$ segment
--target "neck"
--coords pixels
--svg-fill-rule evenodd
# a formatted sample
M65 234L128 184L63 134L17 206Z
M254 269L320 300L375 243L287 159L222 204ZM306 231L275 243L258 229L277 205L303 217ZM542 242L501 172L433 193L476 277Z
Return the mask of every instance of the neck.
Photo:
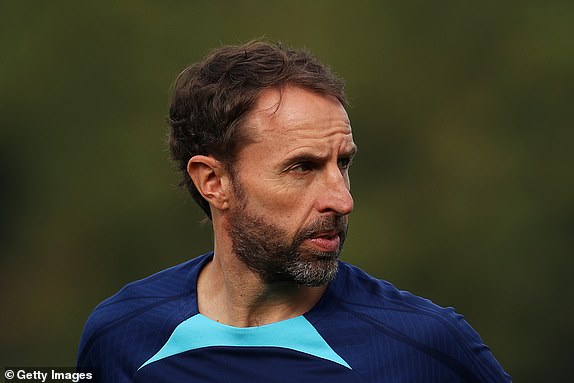
M200 273L197 286L198 292L198 305L200 313L212 319L227 325L238 327L246 327L259 326L295 317L303 314L310 310L319 300L325 291L327 286L313 287L303 286L288 282L272 283L264 283L255 271L250 269L230 252L218 251L216 246L213 260L205 266Z

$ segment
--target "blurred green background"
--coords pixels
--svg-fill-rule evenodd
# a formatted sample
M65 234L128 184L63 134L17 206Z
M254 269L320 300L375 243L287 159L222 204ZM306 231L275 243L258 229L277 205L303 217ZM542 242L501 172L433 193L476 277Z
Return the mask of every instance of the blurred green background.
M96 304L126 283L210 250L211 231L191 199L176 187L179 178L168 159L165 118L171 82L180 70L215 47L266 36L268 40L310 49L346 80L355 139L361 149L351 172L356 205L344 258L376 276L463 313L516 382L567 382L573 375L574 290L571 282L574 269L574 2L570 1L320 1L173 1L153 2L3 1L0 6L0 288L0 366L73 366L77 345L85 319Z

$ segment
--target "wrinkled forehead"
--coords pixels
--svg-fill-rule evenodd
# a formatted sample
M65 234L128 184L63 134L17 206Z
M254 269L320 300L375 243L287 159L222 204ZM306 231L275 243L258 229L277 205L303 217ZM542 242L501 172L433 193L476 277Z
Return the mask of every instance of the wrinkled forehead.
M256 137L260 138L271 135L288 135L295 139L312 138L318 136L328 137L335 135L346 135L352 142L352 132L349 118L344 107L336 97L328 95L319 94L309 90L297 87L286 87L281 89L272 88L262 91L255 104L245 121L246 128Z

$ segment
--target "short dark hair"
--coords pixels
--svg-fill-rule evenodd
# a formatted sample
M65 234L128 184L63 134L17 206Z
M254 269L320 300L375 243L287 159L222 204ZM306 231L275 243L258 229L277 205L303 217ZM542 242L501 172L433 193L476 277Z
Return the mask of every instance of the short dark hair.
M169 142L172 158L178 166L183 178L181 185L187 187L192 196L209 218L212 218L209 203L200 195L187 171L187 163L194 155L211 155L223 163L230 171L238 152L249 140L247 133L241 128L242 122L251 110L259 95L264 90L270 88L282 89L287 86L297 86L324 95L334 96L346 107L343 81L306 50L297 50L283 47L281 43L273 44L261 41L252 41L243 45L225 46L214 50L201 61L188 67L181 72L174 83L168 121L171 127Z

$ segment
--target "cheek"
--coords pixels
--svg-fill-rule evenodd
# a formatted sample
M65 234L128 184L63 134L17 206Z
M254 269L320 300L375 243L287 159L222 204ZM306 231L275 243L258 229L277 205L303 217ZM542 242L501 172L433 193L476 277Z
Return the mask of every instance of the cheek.
M267 178L257 182L248 182L245 189L249 202L258 207L263 209L284 210L288 210L294 206L294 202L299 202L299 195L291 185L287 185L279 180Z
M250 198L248 204L256 214L272 219L277 225L287 228L289 232L295 230L307 220L310 210L300 192L295 193L287 189L278 187L272 187L261 193L255 193L254 198Z
M262 217L269 217L274 220L283 227L296 226L300 225L308 219L314 205L313 195L318 193L313 188L314 185L307 180L303 179L290 179L286 177L276 176L271 176L263 172L255 171L239 175L239 182L242 188L247 204L248 209L252 212Z
M255 207L259 209L267 215L275 217L278 220L296 220L303 210L301 202L297 197L289 193L286 193L282 191L276 192L269 190L268 192L261 195L254 201L258 204Z

